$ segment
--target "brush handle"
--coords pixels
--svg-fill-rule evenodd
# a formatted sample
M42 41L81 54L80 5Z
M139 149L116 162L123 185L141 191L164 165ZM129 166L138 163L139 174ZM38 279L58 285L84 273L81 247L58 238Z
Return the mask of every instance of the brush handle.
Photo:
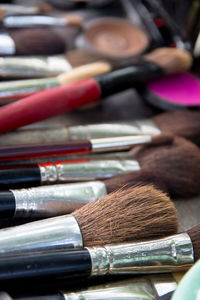
M23 284L23 280L29 281L33 283L34 279L38 280L49 279L49 280L58 278L63 277L67 280L75 277L88 278L91 272L91 260L90 255L87 249L82 250L70 251L63 250L40 252L41 251L30 253L23 253L18 255L5 257L1 255L0 262L0 282L15 284L15 281L18 280Z
M105 97L129 88L139 81L144 81L160 75L162 71L159 66L152 63L144 62L136 66L129 67L105 74L95 79L92 78L73 83L69 85L43 91L36 94L0 108L0 131L1 133L18 128L18 127L23 126L46 119L53 116L72 110L83 105L97 100L101 97Z
M54 88L44 91L39 92L31 96L25 98L16 102L12 103L0 108L0 131L1 133L12 130L19 127L46 119L54 116L74 109L83 105L94 101L100 98L101 91L97 81L91 78L70 85Z

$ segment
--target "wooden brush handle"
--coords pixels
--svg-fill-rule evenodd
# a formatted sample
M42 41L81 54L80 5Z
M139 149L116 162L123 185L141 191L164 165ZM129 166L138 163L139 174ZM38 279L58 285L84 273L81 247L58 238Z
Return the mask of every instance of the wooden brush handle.
M61 85L63 85L71 83L88 78L93 77L110 72L112 69L111 65L109 63L103 62L95 62L97 63L93 63L81 66L71 70L70 72L61 74L57 77L60 84Z

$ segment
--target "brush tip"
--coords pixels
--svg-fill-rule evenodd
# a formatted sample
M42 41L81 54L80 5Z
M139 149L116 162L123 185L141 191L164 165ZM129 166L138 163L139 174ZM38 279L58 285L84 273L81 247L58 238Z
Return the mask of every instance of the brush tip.
M172 134L168 134L169 133L165 134L161 134L153 136L152 135L152 140L151 144L154 145L169 145L173 143L174 137Z
M53 9L52 5L51 5L47 3L42 3L38 5L38 10L39 8L40 13L48 13L52 11Z
M145 59L151 62L155 63L160 66L165 73L166 74L171 74L175 73L184 72L188 70L192 65L192 57L190 53L188 51L180 49L174 48L159 48L155 50L144 56Z

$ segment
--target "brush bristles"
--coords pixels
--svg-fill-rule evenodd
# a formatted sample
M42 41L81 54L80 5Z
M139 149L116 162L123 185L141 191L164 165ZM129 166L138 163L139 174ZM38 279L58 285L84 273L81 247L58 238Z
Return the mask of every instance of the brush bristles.
M195 226L188 230L187 232L191 239L193 245L194 257L196 262L200 257L200 225L196 225L198 226Z
M72 67L76 67L81 66L83 65L92 63L100 60L101 58L102 60L102 56L94 53L93 52L82 49L75 49L77 50L72 50L67 52L66 57L69 62L72 66Z
M168 133L166 134L161 134L153 136L152 135L152 140L151 144L154 145L159 145L172 144L174 137L172 134Z
M133 156L139 163L142 169L145 168L155 173L166 186L171 196L176 197L180 197L182 198L195 196L200 193L200 151L198 147L189 141L185 140L184 138L176 137L172 145L158 146L160 147L148 145L144 146L140 146L133 148L131 152Z
M184 137L190 140L198 145L200 145L200 112L198 111L189 111L184 111L168 112L160 114L154 117L153 120L162 132L169 133L171 133L175 135Z
M173 204L165 194L150 185L146 186L137 186L133 188L126 189L122 189L110 194L105 197L87 205L72 213L78 222L83 236L84 246L93 246L114 243L126 242L160 237L176 233L178 224L176 210Z
M43 29L41 28L34 28L32 29L21 29L9 31L10 36L12 37L15 43L16 50L16 54L19 55L50 55L63 53L65 50L65 43L63 39L55 32L52 30L47 28Z
M82 17L79 15L74 15L76 14L72 15L72 14L65 17L66 21L66 25L75 26L80 26L82 25L84 21L83 17Z
M171 74L176 73L187 71L191 67L192 63L192 58L189 52L175 48L161 48L155 50L144 56L145 60L155 63L160 66L163 71L167 74Z

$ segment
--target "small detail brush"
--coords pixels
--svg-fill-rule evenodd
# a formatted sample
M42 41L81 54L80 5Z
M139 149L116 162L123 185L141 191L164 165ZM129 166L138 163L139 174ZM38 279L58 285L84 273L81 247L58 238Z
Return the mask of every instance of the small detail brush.
M64 143L50 144L42 144L7 146L0 148L0 161L12 160L16 160L25 158L29 158L51 156L55 156L72 154L74 153L109 152L120 150L129 149L136 145L151 144L158 145L166 142L166 141L172 141L172 136L168 135L161 135L163 134L153 136L149 135L135 136L129 136L109 138L100 139L84 140L69 141Z
M34 15L25 16L27 15L19 16L13 16L15 15L9 16L5 16L1 21L3 27L7 29L14 28L40 27L47 26L78 26L80 27L83 23L83 19L80 15L76 14L70 14L65 17L58 17L43 15L44 16L38 15Z
M0 33L0 40L1 44L0 51L0 55L48 55L59 54L65 52L65 43L61 37L55 32L53 30L47 29L35 28L37 29L29 29L19 30L13 31L9 33L3 32Z
M124 274L159 273L170 273L174 271L187 270L195 262L200 258L200 225L197 225L186 232L158 239L140 242L124 244L105 245L104 247L88 247L81 250L53 252L40 253L34 254L13 256L6 259L0 258L0 271L2 280L6 280L10 283L18 278L22 282L27 277L32 280L39 279L41 280L45 278L52 279L63 277L67 280L79 277L89 278L87 277ZM15 272L11 271L15 266ZM48 263L51 262L51 269ZM29 267L27 270L27 264Z
M0 254L5 254L27 250L33 251L54 248L81 248L83 245L88 246L104 245L107 243L117 243L164 236L167 234L173 234L177 232L177 219L176 210L170 199L162 192L149 185L145 186L137 186L131 189L120 190L96 201L92 203L87 204L71 214L33 222L10 228L0 230Z
M159 75L164 73L167 74L184 71L191 67L192 60L190 54L185 51L177 49L164 48L155 50L144 57L145 61L132 66L114 71L95 78L90 78L74 83L40 92L0 108L0 131L1 133L35 122L72 110L85 104L93 102L97 100L127 89L133 86L135 82L148 80Z
M0 146L6 145L29 144L39 143L64 142L68 140L105 138L121 136L136 135L156 135L162 133L168 133L184 137L200 145L200 111L191 111L183 110L185 111L166 112L153 117L152 119L140 120L127 123L110 123L83 125L67 126L47 128L22 128L17 131L4 134L2 139L0 139Z

